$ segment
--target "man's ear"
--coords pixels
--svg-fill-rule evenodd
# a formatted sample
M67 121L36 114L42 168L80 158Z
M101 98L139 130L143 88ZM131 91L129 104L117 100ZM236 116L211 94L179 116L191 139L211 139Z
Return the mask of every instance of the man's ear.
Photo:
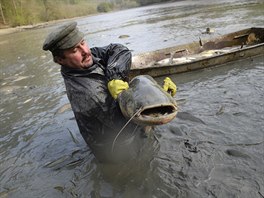
M62 60L64 59L58 56L56 56L53 58L55 63L62 65L64 61Z

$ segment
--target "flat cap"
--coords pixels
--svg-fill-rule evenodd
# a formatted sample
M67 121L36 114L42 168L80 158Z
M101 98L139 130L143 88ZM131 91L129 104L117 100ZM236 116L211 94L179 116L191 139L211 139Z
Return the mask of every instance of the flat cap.
M84 36L84 34L78 30L77 26L77 22L69 22L57 28L48 35L43 44L43 45L42 49L46 51L49 50L52 52L53 51L57 49L66 49L70 48L74 46L82 40Z

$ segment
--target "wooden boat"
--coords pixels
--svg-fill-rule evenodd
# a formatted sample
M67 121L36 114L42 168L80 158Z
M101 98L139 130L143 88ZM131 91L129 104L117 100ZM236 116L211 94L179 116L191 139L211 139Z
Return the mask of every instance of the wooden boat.
M154 77L179 73L200 69L238 60L260 55L264 56L264 28L257 28L253 27L206 40L201 40L188 44L172 47L150 52L139 54L133 57L130 77L138 75L148 74Z

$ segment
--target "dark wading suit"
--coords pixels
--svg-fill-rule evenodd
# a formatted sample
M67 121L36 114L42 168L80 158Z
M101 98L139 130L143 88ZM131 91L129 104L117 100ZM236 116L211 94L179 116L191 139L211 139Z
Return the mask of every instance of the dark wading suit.
M61 71L65 82L67 94L69 99L80 131L84 139L91 149L99 161L106 161L125 160L135 158L144 139L140 137L141 132L140 127L132 123L128 125L118 138L114 148L114 152L110 151L114 138L127 121L123 116L116 101L112 97L109 92L107 86L108 81L115 79L127 80L131 64L131 53L127 48L119 44L111 44L108 46L100 48L99 47L91 48L94 64L89 68L85 70L81 69L73 69L62 66Z

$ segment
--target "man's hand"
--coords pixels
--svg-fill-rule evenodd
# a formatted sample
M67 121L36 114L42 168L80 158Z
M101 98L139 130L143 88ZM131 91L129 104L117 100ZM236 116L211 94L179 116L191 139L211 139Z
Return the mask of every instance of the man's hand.
M116 79L114 79L108 82L108 89L111 95L115 100L119 94L123 91L128 89L129 87L128 83L122 80Z
M173 82L172 81L169 77L166 77L164 80L164 82L163 89L167 92L171 94L171 96L174 96L176 94L177 88L176 84Z

